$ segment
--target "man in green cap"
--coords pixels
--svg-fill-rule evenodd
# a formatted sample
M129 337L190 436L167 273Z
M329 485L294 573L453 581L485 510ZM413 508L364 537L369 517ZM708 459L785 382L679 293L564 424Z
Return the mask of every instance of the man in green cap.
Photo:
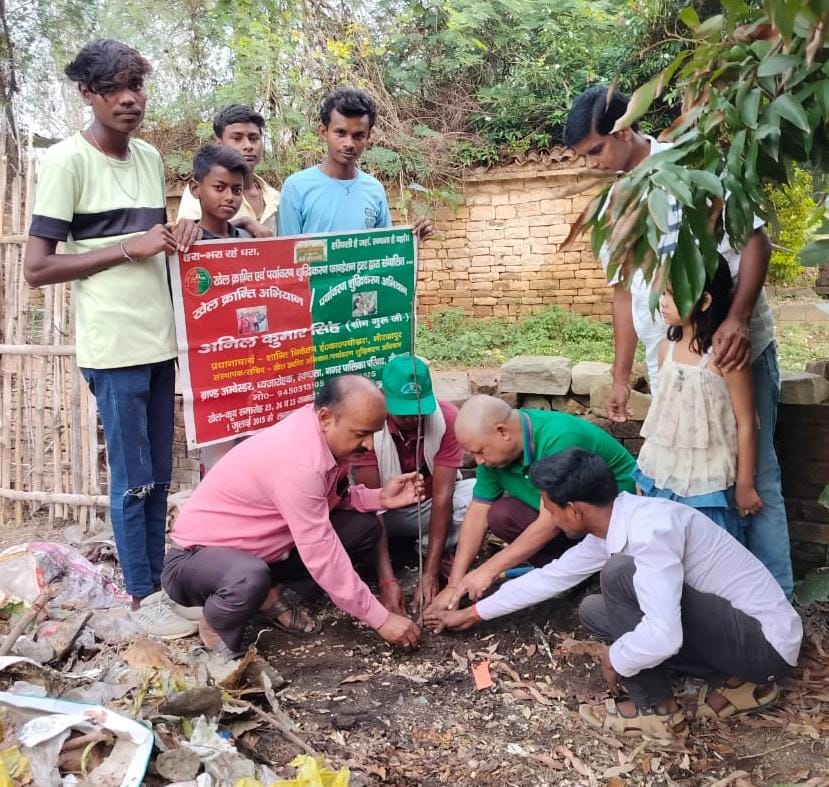
M354 461L352 471L355 483L372 488L382 487L385 480L403 472L421 471L425 484L425 501L419 506L423 538L418 548L425 554L422 584L416 589L413 603L416 610L422 600L427 606L439 591L442 557L457 543L459 528L471 499L474 480L457 480L464 453L455 435L454 424L458 411L452 403L435 400L428 366L420 359L406 353L392 359L384 366L382 381L388 412L384 428L374 434L374 451L365 453ZM378 546L377 569L381 600L388 609L402 613L404 603L401 589L394 575L388 549L388 537L418 538L418 505L383 513L384 533ZM421 438L418 446L418 417L421 421Z

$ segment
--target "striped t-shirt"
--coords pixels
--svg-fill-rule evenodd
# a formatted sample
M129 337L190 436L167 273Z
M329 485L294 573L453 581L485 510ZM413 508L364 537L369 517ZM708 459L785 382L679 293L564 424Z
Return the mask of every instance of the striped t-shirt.
M48 149L39 163L36 199L29 235L65 243L64 251L68 254L83 253L114 245L166 221L165 186L161 156L149 143L134 139L129 142L130 157L125 161L108 158L78 133ZM122 263L74 282L73 287L76 300L76 354L79 367L101 369L141 365L170 359L176 356L175 332L165 255L161 253L152 257Z

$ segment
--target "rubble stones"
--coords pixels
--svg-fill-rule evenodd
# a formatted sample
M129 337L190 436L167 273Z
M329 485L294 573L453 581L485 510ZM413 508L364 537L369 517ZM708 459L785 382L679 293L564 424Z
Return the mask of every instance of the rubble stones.
M538 395L528 395L521 398L521 408L536 410L549 411L552 409L550 399L546 397Z
M431 374L434 394L437 399L450 402L460 407L469 397L469 380L466 372L433 372Z

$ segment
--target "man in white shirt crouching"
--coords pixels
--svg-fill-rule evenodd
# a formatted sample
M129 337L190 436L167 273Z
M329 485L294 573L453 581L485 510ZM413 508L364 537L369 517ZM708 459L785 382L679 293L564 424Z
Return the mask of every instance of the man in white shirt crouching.
M673 695L669 670L706 679L695 716L722 718L737 713L759 710L773 704L780 694L776 682L795 668L803 635L801 620L768 570L741 544L695 509L664 499L618 494L615 478L601 457L581 449L570 449L537 462L529 469L532 482L542 490L542 501L560 529L572 538L585 537L558 559L502 586L499 591L464 610L436 612L425 622L436 630L469 628L477 622L503 616L561 594L600 570L602 593L585 597L580 608L581 625L608 644L600 655L603 675L613 693L621 682L631 700L608 703L603 707L580 705L580 716L591 724L616 734L684 737L688 732L686 717Z

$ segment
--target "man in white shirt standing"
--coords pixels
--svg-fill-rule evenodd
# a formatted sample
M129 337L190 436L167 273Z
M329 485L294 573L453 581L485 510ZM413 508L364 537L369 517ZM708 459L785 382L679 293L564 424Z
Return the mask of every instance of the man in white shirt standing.
M796 666L803 634L801 620L766 567L731 536L693 508L665 499L618 494L615 478L602 458L576 447L546 458L531 466L530 477L542 491L542 502L557 526L571 538L585 537L558 559L503 586L499 591L466 610L438 612L426 621L437 632L446 628L463 629L558 596L600 570L602 593L584 598L579 615L585 628L610 645L601 654L602 672L612 692L623 683L631 701L608 702L606 708L582 705L579 713L588 723L619 735L684 736L688 732L685 715L674 697L668 670L703 678L707 682L699 697L696 717L722 718L767 707L778 700L777 681Z
M755 487L763 501L763 508L749 519L745 531L745 546L764 563L790 599L793 591L793 582L788 525L781 487L781 474L773 443L779 396L779 375L772 314L763 289L772 249L761 220L755 219L755 230L742 250L735 250L726 234L717 249L727 260L736 286L728 316L713 337L713 352L717 367L726 372L751 364L758 423ZM627 110L628 99L617 91L608 102L607 88L595 85L575 99L564 131L564 142L586 158L589 167L610 172L630 172L649 156L672 146L638 132L635 126L613 133L614 124ZM613 311L614 335L613 391L607 407L611 421L626 421L629 392L629 379L638 339L644 343L651 388L655 388L658 366L658 349L667 329L658 311L650 311L650 288L641 271L633 272L629 287L614 279ZM674 253L683 213L673 197L668 233L663 240L660 257ZM601 249L600 260L606 271L609 263L606 249Z

